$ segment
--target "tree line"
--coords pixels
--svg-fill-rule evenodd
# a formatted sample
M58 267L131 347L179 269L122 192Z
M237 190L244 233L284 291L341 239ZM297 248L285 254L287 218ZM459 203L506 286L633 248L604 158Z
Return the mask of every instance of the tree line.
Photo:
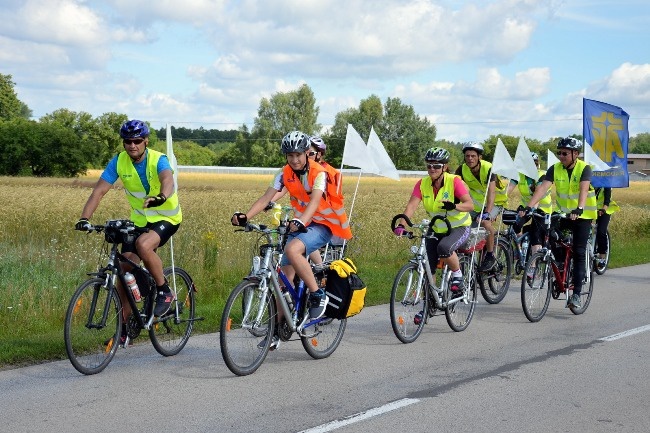
M341 164L348 123L352 125L366 141L373 127L397 168L401 170L423 170L422 158L427 149L434 146L442 146L450 150L452 156L451 165L458 165L462 162L461 143L436 139L436 126L398 98L388 98L383 102L374 94L360 102L359 106L337 113L333 127L325 131L317 121L319 111L313 91L305 84L293 91L275 93L269 98L262 98L251 130L245 124L234 130L172 127L175 155L179 165L263 167L281 167L285 162L279 148L280 141L287 132L297 129L312 135L320 134L327 145L326 159L337 168ZM62 108L33 121L28 106L17 98L11 75L0 74L0 175L21 176L53 176L74 177L83 174L89 169L103 168L110 159L122 149L119 128L129 118L124 114L109 112L97 117L85 112L76 112ZM513 156L520 137L493 134L483 142L486 149L486 158L490 161L499 137L509 151ZM629 153L650 153L650 133L643 133L629 139ZM546 149L553 148L559 137L552 137L545 141L526 138L529 148L546 160ZM164 128L151 131L150 147L164 152L166 132Z

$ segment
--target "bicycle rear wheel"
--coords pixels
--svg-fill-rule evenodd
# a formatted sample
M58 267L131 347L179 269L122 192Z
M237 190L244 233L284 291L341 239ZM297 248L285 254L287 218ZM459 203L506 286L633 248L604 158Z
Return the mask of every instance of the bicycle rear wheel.
M329 318L323 318L323 320L315 325L308 327L303 332L309 335L301 336L302 344L306 352L314 359L322 359L331 355L338 347L342 339L346 327L347 319L340 320Z
M510 251L510 245L506 239L502 238L495 244L494 255L497 263L488 271L480 274L480 289L483 297L489 304L496 304L502 301L508 292L512 274L512 257Z
M109 290L104 284L106 279L92 278L81 284L74 293L67 309L64 328L64 338L67 355L74 368L81 373L88 375L99 373L111 362L118 348L122 324L120 300L114 290Z
M593 266L595 273L599 275L603 275L607 270L610 258L610 235L608 230L606 233L606 248L605 257L602 264L598 258L597 245L594 245L594 257L595 257Z
M179 267L174 267L173 272L171 267L163 269L164 274L172 290L176 289L176 300L172 302L172 305L168 313L161 317L154 320L153 326L149 329L149 334L152 344L158 353L164 356L173 356L180 352L186 344L192 332L195 315L195 295L196 291L193 281L187 272Z
M531 256L526 265L521 285L521 300L524 313L527 319L532 322L537 322L542 319L548 309L553 285L552 270L552 266L550 260L545 251L541 250Z
M269 351L275 327L276 308L274 298L269 291L261 289L259 281L253 280L244 280L233 289L225 305L220 324L220 345L222 356L227 367L236 375L243 376L255 372L263 362Z
M416 340L421 333L427 318L428 305L431 301L426 290L418 285L421 276L416 263L408 263L399 270L393 284L390 301L390 317L393 330L397 338L404 343L410 343ZM427 284L425 275L423 277L423 285ZM420 313L419 320L415 317Z
M463 255L459 257L460 266L463 276L463 282L465 286L465 294L461 300L447 305L445 312L446 319L451 329L457 332L460 332L466 329L471 321L474 313L477 299L477 266L473 266L470 279L471 256ZM447 287L447 293L451 293L450 287ZM451 277L448 284L451 285Z

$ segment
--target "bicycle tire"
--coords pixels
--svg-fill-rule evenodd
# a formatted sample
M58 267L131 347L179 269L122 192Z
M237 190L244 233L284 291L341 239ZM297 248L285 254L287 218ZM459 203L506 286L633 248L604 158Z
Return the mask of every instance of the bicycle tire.
M172 356L178 354L184 347L189 339L192 332L195 315L195 296L196 290L192 279L186 271L179 267L174 267L172 273L172 268L169 267L162 270L172 290L176 287L176 300L172 302L172 305L168 313L161 317L154 320L152 327L149 330L149 336L153 346L157 352L164 356Z
M521 299L523 311L527 319L531 322L538 322L543 318L548 309L553 285L553 279L552 266L545 250L541 250L532 254L526 265L525 272L522 277L521 290ZM529 274L533 277L528 278Z
M450 328L456 332L464 331L469 325L472 319L474 313L477 300L477 266L476 261L473 265L471 261L471 256L464 255L459 257L460 268L463 275L463 280L465 287L465 295L463 300L447 305L445 312L446 319ZM473 266L472 275L470 281L470 266ZM451 281L449 281L447 289L449 294Z
M87 280L77 288L70 301L66 314L64 328L64 339L67 356L76 370L83 374L88 375L96 374L104 370L113 358L118 348L122 325L121 304L116 292L105 287L105 279L97 278L92 278ZM107 305L109 311L106 324L101 324L103 314Z
M427 314L429 302L431 301L428 297L428 291L421 287L417 287L420 280L420 274L417 263L408 263L401 268L395 277L391 293L390 304L390 316L392 328L397 338L403 343L407 344L415 341L420 335L427 320ZM417 313L421 313L421 319L417 322L415 317ZM422 278L422 279L426 285L426 278Z
M484 299L490 304L497 304L501 302L507 294L512 276L512 257L509 250L510 246L506 239L499 239L495 246L494 253L496 263L491 270L480 274L479 284L481 293Z
M220 346L223 359L229 370L240 377L254 373L264 361L270 349L272 338L267 337L274 335L276 311L275 299L270 292L261 288L259 281L253 279L242 281L234 288L225 304L220 325Z
M346 327L347 319L340 319L325 318L320 322L307 328L303 331L308 334L300 337L304 349L313 359L322 359L330 356L338 347L343 337Z
M595 273L599 275L603 275L607 270L610 258L610 235L608 229L606 232L606 247L605 260L603 265L600 264L597 255L598 255L596 242L594 242L594 257L595 257L593 266Z

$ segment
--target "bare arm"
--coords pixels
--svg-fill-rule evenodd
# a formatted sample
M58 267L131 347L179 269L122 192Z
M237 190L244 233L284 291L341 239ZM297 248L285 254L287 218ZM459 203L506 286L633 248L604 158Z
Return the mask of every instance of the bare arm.
M407 204L403 212L403 214L407 216L409 219L412 217L416 210L421 200L420 198L414 195L411 195ZM398 222L398 224L403 224L401 225L406 226L405 220L401 219Z
M541 184L536 187L533 195L526 206L530 207L537 207L541 199L546 193L550 189L552 182L548 180L544 180Z
M81 218L90 219L96 210L105 194L112 188L112 184L100 178L97 182L95 186L82 211Z

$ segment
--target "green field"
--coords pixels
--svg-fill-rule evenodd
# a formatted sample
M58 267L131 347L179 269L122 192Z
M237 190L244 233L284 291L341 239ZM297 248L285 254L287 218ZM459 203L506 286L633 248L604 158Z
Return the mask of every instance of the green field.
M75 289L105 258L101 255L103 239L100 235L77 232L73 228L99 174L93 171L86 177L72 179L0 177L0 200L7 208L3 213L0 233L0 367L26 364L65 357L63 338L63 321L69 299ZM221 311L227 294L249 270L256 239L251 233L236 232L229 222L232 212L243 211L267 188L272 176L254 175L226 175L180 174L179 193L184 216L183 224L174 238L174 256L176 264L188 270L195 280L198 290L197 314L206 318L197 324L195 332L215 332L218 328ZM399 182L388 179L363 177L360 182L351 215L354 237L349 243L348 254L357 263L362 277L368 286L367 305L386 303L389 297L393 276L408 257L409 241L395 238L390 231L391 216L402 212L417 178L404 178ZM614 196L622 210L613 216L610 228L612 239L612 268L650 262L647 246L650 240L650 196L647 183L638 182L625 189L614 189ZM107 194L91 222L102 224L108 219L128 218L129 210L123 191L118 187ZM351 207L357 176L345 176L346 209ZM169 263L169 245L159 250L164 262ZM263 214L254 220L262 223L270 221L270 215ZM519 197L511 197L511 202L515 207ZM415 218L426 216L421 209ZM137 341L146 342L142 335Z

